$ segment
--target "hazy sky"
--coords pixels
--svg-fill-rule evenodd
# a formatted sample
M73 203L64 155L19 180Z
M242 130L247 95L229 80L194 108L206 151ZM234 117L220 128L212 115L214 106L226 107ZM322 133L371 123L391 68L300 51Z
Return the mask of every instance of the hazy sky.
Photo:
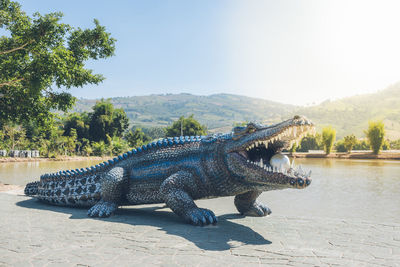
M93 18L98 18L117 41L115 58L90 62L87 66L108 78L101 85L72 89L72 94L78 97L92 98L186 92L203 95L218 93L233 93L300 105L364 93L374 92L400 80L400 1L337 1L312 0L307 1L207 0L186 1L151 0L133 1L68 0L63 1L45 0L20 0L23 10L30 14L38 10L41 14L57 11L64 12L64 22L76 27L92 27Z

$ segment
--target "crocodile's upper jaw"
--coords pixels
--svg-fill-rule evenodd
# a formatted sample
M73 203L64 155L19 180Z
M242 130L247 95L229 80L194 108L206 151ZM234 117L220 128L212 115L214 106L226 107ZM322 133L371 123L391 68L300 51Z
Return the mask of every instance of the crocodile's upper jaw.
M289 148L309 132L314 130L313 124L304 117L296 117L292 119L279 124L268 127L256 126L252 133L248 133L237 140L241 144L231 150L227 155L229 168L235 173L244 177L244 179L253 183L268 185L273 185L284 188L292 187L301 188L308 186L311 182L310 176L311 172L305 172L299 165L296 169L293 164L289 165L289 160L283 156L281 157L283 160L282 165L271 164L271 158L280 152L285 148Z

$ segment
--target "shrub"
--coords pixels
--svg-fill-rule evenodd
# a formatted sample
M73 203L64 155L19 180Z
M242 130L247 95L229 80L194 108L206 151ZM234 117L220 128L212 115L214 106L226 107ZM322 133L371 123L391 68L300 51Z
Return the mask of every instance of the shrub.
M332 148L335 140L336 138L336 130L334 129L330 126L326 127L322 130L322 141L324 149L324 151L327 153L325 154L330 154Z
M372 122L373 121L369 122L369 126L368 130L364 131L368 139L370 147L372 150L374 154L379 154L379 152L382 148L382 146L384 142L384 138L385 134L384 125L382 121Z
M98 142L92 142L91 146L93 150L93 154L97 156L101 156L105 155L106 149L107 149L105 143L102 141Z

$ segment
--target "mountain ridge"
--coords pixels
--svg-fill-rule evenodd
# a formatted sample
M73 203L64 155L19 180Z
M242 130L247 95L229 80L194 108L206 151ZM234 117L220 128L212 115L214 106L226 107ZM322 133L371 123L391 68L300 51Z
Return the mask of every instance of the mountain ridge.
M363 132L368 126L368 120L382 120L385 124L387 135L392 140L400 138L400 82L374 93L356 95L334 100L328 100L314 106L297 106L259 98L223 93L208 95L195 95L187 93L173 94L155 94L144 96L113 97L109 100L118 108L123 108L127 114L132 125L137 125L142 127L167 126L180 117L194 114L195 118L208 127L211 132L220 132L229 131L235 123L246 121L256 121L268 124L283 120L297 114L305 115L317 125L317 131L325 126L330 125L336 129L338 139L349 134L354 134L358 137L365 137ZM98 99L78 99L73 111L89 111Z

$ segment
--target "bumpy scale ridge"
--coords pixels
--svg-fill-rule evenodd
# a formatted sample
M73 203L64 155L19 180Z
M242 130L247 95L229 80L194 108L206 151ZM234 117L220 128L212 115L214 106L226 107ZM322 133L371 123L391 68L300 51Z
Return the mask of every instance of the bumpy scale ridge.
M127 152L117 156L109 160L90 167L72 170L66 170L48 174L43 174L40 178L42 182L53 181L59 179L70 179L105 170L113 166L119 162L123 160L141 153L152 150L165 147L169 147L177 145L182 145L186 143L205 141L206 142L212 142L216 140L219 136L181 136L179 137L169 137L152 142L147 144L140 147L135 148Z

